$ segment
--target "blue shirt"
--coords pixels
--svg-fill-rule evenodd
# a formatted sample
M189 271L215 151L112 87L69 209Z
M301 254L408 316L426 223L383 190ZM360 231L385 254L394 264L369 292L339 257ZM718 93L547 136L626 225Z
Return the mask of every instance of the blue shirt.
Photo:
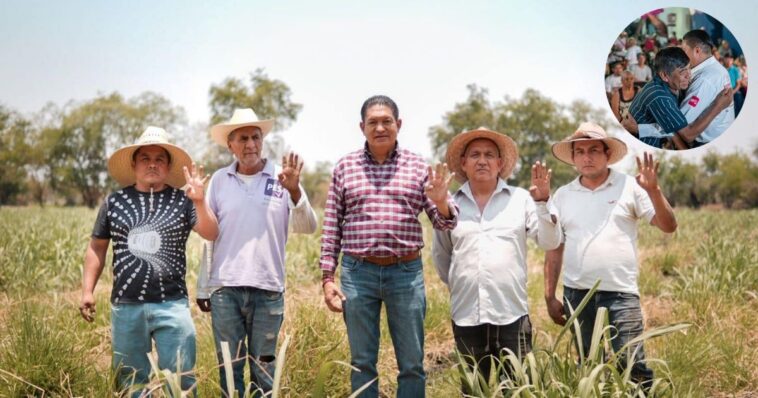
M653 80L647 83L637 95L631 105L629 112L638 124L649 124L656 123L662 128L665 133L672 134L680 130L688 125L687 120L680 110L677 97L671 91L667 84L659 76L655 76ZM639 139L650 145L660 147L660 137L655 137L643 138Z

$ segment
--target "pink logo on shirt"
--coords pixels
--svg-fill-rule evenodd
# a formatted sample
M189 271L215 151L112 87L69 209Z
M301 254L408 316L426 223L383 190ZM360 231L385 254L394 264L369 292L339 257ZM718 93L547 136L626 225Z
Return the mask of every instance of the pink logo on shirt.
M697 96L693 96L688 102L688 103L691 107L695 107L699 102L700 100Z

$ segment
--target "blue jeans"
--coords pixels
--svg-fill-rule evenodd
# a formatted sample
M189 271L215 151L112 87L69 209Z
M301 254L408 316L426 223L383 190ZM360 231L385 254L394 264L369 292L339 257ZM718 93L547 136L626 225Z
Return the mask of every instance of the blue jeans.
M193 372L196 354L195 328L191 317L187 298L159 303L129 303L112 305L111 312L113 355L113 367L119 371L116 376L119 388L126 388L136 384L148 384L151 369L147 354L152 351L152 340L154 340L158 356L158 368L182 372L181 385L183 390L195 389L195 378ZM136 391L131 396L140 396L140 392Z
M274 373L276 365L276 347L279 331L283 321L284 305L283 293L265 290L252 287L224 287L213 292L211 296L211 307L212 325L218 361L221 366L219 371L222 390L228 397L229 391L227 384L221 348L221 341L228 342L231 356L235 390L239 396L244 396L245 389L244 378L244 369L246 362L249 362L253 396L259 396L272 390Z
M643 333L644 325L639 298L636 294L604 291L597 291L577 319L580 325L582 344L586 355L590 345L597 309L603 307L608 308L609 322L615 329L611 334L612 338L611 345L616 353L628 342ZM646 366L644 348L640 342L638 351L635 357L631 373L632 379L638 382L649 382L653 377L653 371ZM589 291L564 287L564 301L570 303L573 308L577 307ZM625 355L621 353L619 365L623 368L627 361ZM638 345L633 345L628 352L633 352ZM568 315L568 307L565 311Z
M397 379L397 398L424 397L425 391L425 374L423 366L424 354L424 323L426 308L425 290L421 259L389 266L381 266L364 261L348 255L342 255L341 288L346 297L343 314L346 325L351 354L351 364L360 371L351 372L351 386L354 391L371 381L371 386L362 392L359 397L378 397L377 364L380 333L380 315L382 303L386 306L388 325L394 348L399 372Z

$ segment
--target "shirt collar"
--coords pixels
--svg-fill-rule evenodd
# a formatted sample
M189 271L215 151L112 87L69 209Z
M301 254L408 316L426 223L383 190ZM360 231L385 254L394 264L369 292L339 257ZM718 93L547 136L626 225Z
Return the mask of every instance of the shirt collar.
M456 192L455 196L463 195L474 201L474 200L469 181L466 181ZM493 193L493 195L503 191L507 193L512 193L512 187L506 184L506 183L503 179L499 177L498 182Z
M271 177L274 173L274 166L273 162L266 160L264 167L259 173L262 173ZM229 175L237 175L237 169L238 161L236 158L226 169L226 173Z
M398 157L400 153L399 148L399 144L396 140L396 144L385 162L386 163L391 163L395 161ZM379 164L374 158L372 154L369 149L367 140L364 144L364 155L365 159L369 161L375 163Z
M694 74L707 67L713 64L719 62L712 56L711 56L705 60L698 65L692 68L691 70L691 74Z
M576 177L569 185L569 188L574 191L586 191L590 192L595 191L599 191L615 184L619 174L618 172L611 168L609 168L610 172L606 180L599 186L593 190L591 190L580 183L580 179L581 175Z

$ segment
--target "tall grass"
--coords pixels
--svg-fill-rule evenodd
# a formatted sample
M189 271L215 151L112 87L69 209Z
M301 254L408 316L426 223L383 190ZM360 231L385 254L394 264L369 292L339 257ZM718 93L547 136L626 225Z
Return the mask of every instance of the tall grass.
M649 226L640 226L641 298L649 329L687 322L693 325L683 333L675 333L645 342L646 357L661 359L651 364L657 374L663 376L677 396L746 395L758 393L758 285L758 246L758 211L676 210L680 230L668 236ZM83 255L96 213L88 209L34 208L0 208L0 396L54 396L110 396L114 395L110 364L109 290L110 260L97 290L98 312L94 324L82 322L77 311ZM287 249L287 284L285 318L279 347L284 349L278 397L323 396L343 397L349 395L349 352L342 316L328 312L322 302L318 264L319 236L291 235ZM565 396L561 393L541 394L546 391L561 391L556 380L578 395L581 378L596 377L583 384L590 395L625 395L634 390L631 385L607 390L605 386L617 377L607 365L592 376L593 367L581 370L576 367L568 333L558 339L562 329L548 319L543 300L542 252L530 244L528 286L530 313L536 334L533 356L520 366L533 388L519 383L523 395ZM447 288L438 280L430 258L430 246L423 250L428 306L426 325L427 397L460 397L460 379L450 324ZM208 314L201 314L193 304L198 350L196 370L199 396L220 396L218 368ZM379 367L381 395L394 396L397 367L385 320L383 319ZM199 240L193 235L188 245L188 284L192 301L200 251ZM425 241L430 245L430 231L425 221ZM291 337L285 346L284 335Z

